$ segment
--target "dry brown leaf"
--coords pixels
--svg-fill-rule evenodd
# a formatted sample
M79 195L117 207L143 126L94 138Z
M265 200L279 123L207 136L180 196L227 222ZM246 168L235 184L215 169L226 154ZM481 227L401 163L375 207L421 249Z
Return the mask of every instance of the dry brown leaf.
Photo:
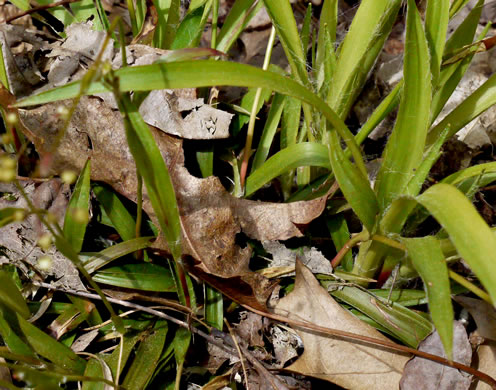
M298 360L285 369L298 373L315 377L335 383L345 388L375 390L398 389L404 365L409 357L399 353L364 344L359 341L351 341L315 333L316 332L295 328L304 342L304 353ZM295 288L289 295L281 299L275 307L275 313L297 320L304 320L318 325L350 332L384 340L388 340L377 331L361 321L339 305L319 283L309 269L304 266L301 262L297 261Z
M400 385L401 390L415 390L420 389L431 390L464 390L469 389L471 382L471 376L454 368L448 367L426 359L415 357L405 365L404 375L401 381ZM461 323L454 321L453 350L453 357L454 361L470 366L472 358L472 350L465 329ZM443 357L446 357L443 346L440 339L439 334L435 331L419 344L419 350Z
M477 369L495 378L496 376L496 342L490 342L479 347L477 351L478 365ZM491 386L479 380L475 389L478 390L491 390Z
M477 330L478 334L486 339L496 341L496 311L494 307L483 300L460 296L455 296L453 299L464 307L470 313L477 325Z
M0 264L11 263L19 267L23 272L27 273L34 268L40 276L54 278L56 285L84 291L84 286L79 277L78 270L70 260L65 257L53 246L46 252L36 245L37 241L46 230L35 215L31 215L23 221L12 223L0 228L0 245L3 249L0 255ZM68 201L69 189L63 186L57 178L40 184L30 181L21 182L28 196L37 208L49 211L57 217L60 225L63 219ZM27 203L16 188L10 184L0 184L0 191L5 195L0 201L0 209L10 207L27 209ZM52 260L52 266L49 270L38 267L38 258L48 254Z
M263 308L274 284L249 269L250 248L240 248L235 242L236 235L241 232L254 239L263 240L285 240L295 236L303 236L299 226L305 225L321 214L325 205L325 197L306 202L296 202L288 204L265 203L240 199L231 196L216 177L202 179L192 176L185 167L181 140L152 128L153 135L168 167L175 189L183 226L183 250L185 263L191 271L222 290L227 296L257 308ZM98 97L82 97L67 130L56 150L54 142L64 123L57 115L58 104L47 104L31 110L19 110L20 117L25 127L29 139L33 141L41 157L52 151L52 172L56 174L68 169L80 171L88 157L92 162L91 180L105 182L132 201L136 201L137 180L134 161L128 148L121 116ZM153 211L145 193L144 209L153 220ZM168 250L162 239L155 244L158 249Z

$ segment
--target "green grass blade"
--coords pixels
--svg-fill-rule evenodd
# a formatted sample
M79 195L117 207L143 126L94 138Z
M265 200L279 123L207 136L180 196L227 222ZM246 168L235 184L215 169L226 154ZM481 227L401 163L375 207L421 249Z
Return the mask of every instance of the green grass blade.
M87 362L76 354L69 348L57 341L34 325L30 323L19 314L6 309L2 309L2 314L17 335L22 339L39 355L49 360L56 365L69 371L76 374L83 374Z
M136 234L136 224L134 219L122 202L117 194L112 190L106 187L99 185L93 186L93 191L102 207L109 218L113 226L117 231L123 240L126 241L134 238Z
M169 269L150 263L127 264L108 268L98 271L93 277L94 281L108 285L145 291L168 292L172 292L176 291L175 284Z
M406 246L409 256L412 261L414 267L418 272L422 279L428 296L430 314L442 341L448 359L452 360L453 334L453 326L454 316L450 293L450 283L447 266L438 240L431 236L419 238L405 238L401 240Z
M473 47L473 54L462 59L461 61L444 66L441 70L440 77L438 84L438 89L433 96L431 115L431 123L437 117L443 108L462 78L469 66L475 53L475 47ZM454 32L446 43L445 50L445 54L442 59L445 60L455 51L472 43L481 16L483 0L480 0Z
M450 8L449 15L450 19L456 15L469 1L470 0L453 0Z
M245 190L247 196L251 195L258 189L265 184L289 170L294 169L300 166L318 166L326 168L330 168L329 156L327 147L323 145L315 143L299 143L291 146L282 150L267 160L261 167L256 170L247 178Z
M217 44L216 49L223 52L227 53L244 29L245 27L251 19L261 7L263 3L261 1L257 2L254 0L236 0L224 22L224 23L217 37Z
M171 49L194 48L198 46L206 23L208 14L210 10L210 7L204 6L198 8L187 14L179 26L174 40L171 46ZM213 3L209 2L210 6Z
M170 3L167 15L167 20L166 24L164 28L164 35L162 45L160 48L165 49L169 49L174 41L178 29L180 18L180 0L170 0Z
M333 131L330 133L329 154L329 158L332 166L332 170L346 199L360 220L368 231L372 232L379 209L376 197L371 187L367 177L364 177L352 163L345 156L340 144L338 134Z
M445 184L436 184L416 198L438 221L448 233L451 240L459 253L477 276L489 294L492 300L496 303L496 275L495 271L496 255L496 238L491 230L465 195L452 186Z
M168 63L158 63L150 65L123 68L115 72L120 81L120 92L162 89L170 89L203 87L215 85L225 85L249 87L263 87L287 95L298 98L304 102L312 105L321 112L346 142L358 167L365 175L366 171L360 149L356 143L352 134L341 119L337 115L321 98L295 81L272 72L241 64L218 61L200 60ZM19 102L17 107L23 107L35 104L41 104L49 102L78 96L80 89L80 82L74 82L59 88L30 97ZM105 85L99 82L94 82L85 93L90 94L110 91Z
M323 72L323 66L327 51L330 50L334 51L334 45L336 38L337 17L338 11L338 0L325 0L322 7L319 22L319 32L317 44L317 49L315 66L317 75Z
M63 230L64 235L76 253L80 253L89 219L88 210L89 206L90 184L90 172L91 174L90 160L87 161L77 181L66 211Z
M114 245L104 249L94 256L83 262L84 267L87 271L90 274L117 259L133 252L144 249L150 246L153 237L138 237L140 238L131 239Z
M302 44L292 9L289 0L264 0L265 6L270 16L282 44L294 77L304 85L309 87L309 82L306 67L306 57L303 51Z
M206 297L205 304L205 314L206 322L210 325L220 330L223 330L224 309L222 292L221 293L209 285L205 285L205 293Z
M479 180L479 186L482 187L487 185L496 179L496 162L486 163L480 164L458 171L440 181L441 183L454 185L458 188L463 192L463 187L470 187L466 185L469 181L473 182L474 177Z
M276 93L273 98L269 112L264 127L252 164L252 172L253 172L262 166L266 160L280 121L286 97Z
M425 35L430 48L431 70L433 87L436 87L439 76L445 44L449 17L450 0L428 0L425 19Z
M16 312L20 315L25 319L29 318L31 313L24 299L16 285L11 277L4 271L0 271L0 302L12 311Z
M480 87L462 102L441 121L429 131L427 138L426 146L431 146L440 135L443 130L450 124L450 131L448 135L448 138L455 134L466 125L496 103L496 74L494 74Z
M152 376L164 348L168 327L166 321L157 321L155 328L149 336L147 337L140 343L128 372L122 384L123 387L130 390L143 390Z
M128 144L137 166L138 170L142 176L146 186L148 195L172 254L175 259L179 259L181 254L181 235L180 218L174 190L170 176L166 165L150 130L148 126L143 120L138 110L127 95L123 95L118 103L121 111L124 115L124 122Z
M339 54L331 88L327 101L332 108L336 111L341 118L345 118L354 101L362 89L371 68L374 64L391 29L401 4L401 0L363 0L360 5L347 34L339 50Z
M303 53L306 53L307 51L310 40L311 27L312 7L312 3L308 3L300 35L301 35L302 47Z
M354 287L345 287L330 293L332 295L342 301L354 307L378 323L385 328L401 341L410 346L416 348L425 337L432 332L433 328L431 323L423 317L413 311L398 304L389 305L384 302L378 297L376 299L367 292Z
M384 160L377 177L376 186L377 197L381 210L385 209L395 197L403 193L406 185L411 179L422 160L429 121L431 97L431 80L428 48L419 14L414 1L410 0L408 4L406 41L404 63L404 81L403 94L395 126L384 152Z

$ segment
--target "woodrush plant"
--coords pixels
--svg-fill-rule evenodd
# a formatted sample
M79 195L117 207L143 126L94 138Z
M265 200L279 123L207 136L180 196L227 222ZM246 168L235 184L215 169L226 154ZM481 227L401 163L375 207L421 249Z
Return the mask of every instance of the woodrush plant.
M121 95L121 110L128 116L129 128L134 130L136 145L144 144L142 150L134 152L136 160L147 157L153 167L166 171L139 115L125 93L167 88L204 87L222 85L262 88L275 92L257 151L244 187L244 195L248 197L275 177L280 177L287 199L306 199L315 188L325 193L335 179L349 206L361 222L364 230L350 244L362 243L354 260L349 256L344 268L361 281L377 277L384 279L398 263L400 274L419 275L424 282L432 320L439 333L447 354L451 358L453 310L450 300L450 277L463 281L447 267L446 257L455 253L466 261L487 292L485 296L471 284L463 282L468 288L493 304L496 297L496 275L494 267L496 240L492 231L478 213L467 196L494 179L496 163L483 164L457 172L421 193L422 185L440 154L442 145L468 123L496 103L495 76L490 77L484 84L440 121L436 120L477 52L485 49L484 33L473 42L484 2L480 0L456 31L446 41L448 21L465 5L466 1L428 0L423 21L414 0L407 0L406 28L403 79L380 104L355 136L344 122L364 85L402 7L401 0L363 0L343 41L336 42L338 13L337 0L325 0L322 7L317 38L311 38L309 16L299 32L289 0L264 0L264 4L287 56L291 73L284 76L282 70L263 70L233 62L204 60L171 62L125 68L112 72L112 77L119 80L118 91L105 79L93 80L84 93L91 94L112 91ZM367 316L380 329L415 347L432 329L429 321L401 304L390 304L382 298L371 304L370 293L355 287L348 287L331 293ZM196 45L212 2L196 3L176 31L171 32L172 22L177 20L177 2L172 3L164 34L153 37L157 47L176 48ZM365 167L365 158L359 146L384 118L398 106L398 115L386 146L377 179L372 188ZM214 42L215 49L227 51L258 6L254 1L238 0ZM165 209L175 202L171 185L168 192L153 187L155 169L148 173L138 165L148 191L157 195L152 207L173 226L179 222ZM81 82L76 82L21 100L17 108L77 97L81 92ZM410 237L425 215L432 215L442 227L440 234L424 237ZM345 219L337 214L332 237L339 250L349 234ZM269 158L268 150L272 147L279 122L281 126L281 149ZM163 228L173 249L178 245L178 235ZM144 18L137 15L132 31L137 35ZM196 31L192 40L181 38L191 31ZM312 53L311 63L306 63L309 46ZM297 183L301 190L294 194L293 181ZM348 149L341 149L343 140ZM259 110L255 103L250 109Z

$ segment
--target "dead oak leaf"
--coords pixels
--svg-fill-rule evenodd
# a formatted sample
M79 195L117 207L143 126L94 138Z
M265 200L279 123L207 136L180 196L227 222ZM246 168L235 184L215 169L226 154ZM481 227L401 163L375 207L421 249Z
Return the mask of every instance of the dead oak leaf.
M304 353L298 360L285 369L297 373L311 376L335 383L345 388L375 390L398 389L404 365L408 359L406 355L396 352L364 344L358 341L346 340L320 334L296 327L297 332L303 341L304 347ZM295 288L289 295L281 299L274 308L276 313L297 320L303 320L318 325L389 341L377 331L367 324L361 321L339 305L319 283L310 270L297 260Z
M266 279L248 268L251 251L248 247L242 248L235 243L237 233L243 232L251 238L259 240L283 240L303 234L298 226L307 224L321 214L325 206L325 197L306 202L296 202L288 204L266 203L235 198L228 193L216 177L202 179L192 176L184 166L184 157L181 140L151 127L153 135L171 175L181 216L183 253L190 270L202 277L234 299L262 309L274 285ZM137 198L136 192L137 184L135 164L128 147L121 115L98 97L83 97L78 105L67 129L57 146L55 142L63 127L63 121L57 116L57 106L68 103L47 104L31 110L18 110L27 136L34 144L41 157L51 153L53 173L57 174L67 169L81 170L87 158L91 158L92 164L91 178L108 184L121 194L135 202ZM145 192L144 197L144 209L155 222L155 215ZM158 239L155 245L157 249L168 250L164 239Z

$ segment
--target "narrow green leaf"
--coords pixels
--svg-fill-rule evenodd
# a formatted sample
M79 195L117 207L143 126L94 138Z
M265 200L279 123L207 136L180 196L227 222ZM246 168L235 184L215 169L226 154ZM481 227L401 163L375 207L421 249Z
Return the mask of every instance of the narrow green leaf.
M425 337L432 332L433 328L431 323L423 317L415 312L396 303L389 305L382 301L379 297L374 298L367 292L355 287L344 287L341 289L331 292L331 295L352 306L371 318L385 328L400 340L411 347L416 348Z
M167 15L167 22L164 29L164 36L161 48L164 49L170 49L171 45L175 38L179 24L180 18L180 0L170 0L170 4Z
M466 125L496 103L496 74L494 74L480 87L462 102L441 121L429 131L426 144L427 147L431 146L440 135L443 130L450 124L450 131L448 135L448 138L455 134Z
M63 232L67 240L71 245L75 252L79 253L81 250L89 218L88 210L89 206L90 184L90 172L91 174L90 160L87 161L77 181L66 211Z
M163 350L168 329L167 322L165 321L157 321L155 328L149 336L141 342L136 352L136 355L122 384L123 387L130 390L140 390L144 389L154 372Z
M293 145L282 150L270 158L259 168L252 173L246 180L245 193L248 197L265 184L291 169L294 169L300 166L318 166L326 168L330 168L328 148L321 144L307 142Z
M378 200L381 210L386 209L393 199L404 192L407 184L411 179L422 160L429 120L431 97L431 80L429 68L429 53L419 13L413 0L409 0L408 4L406 41L404 63L404 80L403 95L394 129L388 141L384 154L384 160L378 175L375 186Z
M496 161L491 163L486 163L475 165L465 169L458 171L447 177L441 180L441 183L450 184L456 186L460 190L465 193L464 188L468 188L473 181L474 178L480 178L479 182L479 186L483 187L496 180Z
M224 310L222 293L221 293L209 285L205 285L205 293L206 297L205 304L205 314L206 322L210 325L220 330L224 329L223 328Z
M258 146L252 164L252 172L253 172L262 166L266 160L280 121L286 98L282 95L276 93L273 98L271 105Z
M292 9L289 0L264 0L264 3L282 44L292 72L293 76L305 86L309 86L309 82L306 67L306 57L303 51L302 44Z
M94 256L83 262L83 264L88 273L92 273L100 268L121 257L139 250L144 249L150 246L153 237L141 237L125 241L106 248Z
M181 365L183 363L190 344L191 338L191 333L188 329L180 327L177 330L174 338L172 342L174 347L174 353L177 365Z
M412 261L414 267L418 272L424 283L428 298L430 314L442 341L448 359L452 360L453 334L453 327L454 315L451 302L450 289L450 284L447 266L438 240L431 236L419 238L403 238L402 241L406 246L409 256Z
M355 99L362 89L371 68L374 64L391 29L401 5L401 0L362 0L348 32L339 50L339 54L331 88L327 101L341 118L345 118Z
M57 341L34 325L25 320L19 313L14 313L7 309L2 309L3 316L12 328L14 332L18 335L39 355L49 360L53 363L76 374L83 374L87 362L76 354L69 348Z
M496 238L489 227L466 197L453 186L445 184L436 184L416 198L438 221L448 233L451 240L459 253L477 276L489 294L492 300L496 303L496 275L495 271L496 255Z
M449 15L450 19L456 15L469 1L470 0L453 0L451 5Z
M137 166L138 170L142 176L146 186L148 195L172 254L175 259L179 259L181 252L181 237L180 218L174 190L170 176L166 165L150 130L148 126L143 120L138 110L127 95L123 95L118 102L121 112L125 115L124 120L128 144Z
M323 65L327 50L334 50L334 45L336 38L337 15L338 11L338 0L325 0L322 7L319 22L319 31L315 66L317 74L321 73L323 70Z
M433 87L436 87L439 76L446 38L449 16L450 0L428 0L425 19L425 35L430 49L431 71Z
M18 313L25 319L29 318L31 313L24 299L16 285L10 276L4 271L0 270L0 302L11 310Z
M171 49L193 48L197 47L201 38L207 19L204 15L210 11L210 7L200 7L187 14L179 26L174 40L171 45Z
M332 170L346 199L360 220L368 231L372 233L379 209L376 197L371 187L367 177L364 177L350 161L345 156L340 144L338 135L333 130L330 134L329 153Z
M98 185L93 186L93 191L104 210L115 228L123 240L126 241L135 237L136 233L136 224L134 219L124 205L117 194L112 190L104 186Z
M254 15L259 11L263 4L261 1L257 2L254 0L236 0L225 20L217 38L217 43L216 50L227 53Z
M114 286L146 291L167 292L172 292L176 290L173 278L169 269L150 263L139 263L137 264L128 264L108 268L101 270L94 274L93 279L94 281Z

